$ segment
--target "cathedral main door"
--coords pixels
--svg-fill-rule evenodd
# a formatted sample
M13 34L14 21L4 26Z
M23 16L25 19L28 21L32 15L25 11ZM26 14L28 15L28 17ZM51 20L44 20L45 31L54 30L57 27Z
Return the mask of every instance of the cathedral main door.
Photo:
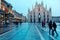
M39 12L38 19L39 24L41 20L41 16Z
M40 23L40 18L38 18L38 22Z

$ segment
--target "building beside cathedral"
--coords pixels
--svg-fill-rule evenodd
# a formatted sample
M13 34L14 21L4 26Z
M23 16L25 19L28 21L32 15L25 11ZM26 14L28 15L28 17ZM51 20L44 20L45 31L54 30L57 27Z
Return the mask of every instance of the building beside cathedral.
M31 9L33 10L28 9L28 22L40 22L44 21L49 22L52 18L52 14L51 9L50 7L48 11L47 8L44 7L43 2L40 3L42 4L38 4L37 1L34 8Z

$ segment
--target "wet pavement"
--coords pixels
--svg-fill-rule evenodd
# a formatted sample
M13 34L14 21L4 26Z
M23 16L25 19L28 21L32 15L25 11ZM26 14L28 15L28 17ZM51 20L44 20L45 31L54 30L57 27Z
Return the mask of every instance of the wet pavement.
M14 28L16 28L16 25L15 24L11 24L13 25L4 26L0 28L0 34L2 34L11 30Z
M57 38L56 34L56 32L54 36L51 35L53 34L49 35L49 29L47 24L46 27L42 28L41 25L37 24L34 24L38 26L37 27L42 34L43 38L46 40L60 40L60 29L59 31L60 27L60 23L57 23L57 33L59 34Z
M41 25L41 23L21 23L23 24L13 25L12 30L10 27L11 30L7 32L0 35L0 40L60 40L60 29L59 31L60 27L60 24L58 24L57 31L59 35L57 38L55 34L55 36L49 35L48 31L49 33L48 25L45 26L47 27L42 28Z

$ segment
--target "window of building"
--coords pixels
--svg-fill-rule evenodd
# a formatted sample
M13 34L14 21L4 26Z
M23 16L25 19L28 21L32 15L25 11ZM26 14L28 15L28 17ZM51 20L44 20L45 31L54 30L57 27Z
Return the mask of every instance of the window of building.
M40 7L39 6L38 11L40 11Z
M44 21L46 19L45 16L45 11L44 14Z
M35 11L34 13L34 18L35 16Z
M47 15L47 22L49 22L49 15Z

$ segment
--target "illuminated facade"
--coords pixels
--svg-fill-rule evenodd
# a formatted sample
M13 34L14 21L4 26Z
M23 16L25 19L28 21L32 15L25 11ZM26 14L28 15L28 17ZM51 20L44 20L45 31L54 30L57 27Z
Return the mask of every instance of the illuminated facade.
M15 21L12 21L15 22L17 21L18 22L25 22L26 18L26 17L21 14L23 13L18 13L17 11L13 10L14 16Z
M0 17L0 21L1 20L3 21L0 23L7 24L5 23L10 23L13 17L14 17L13 14L12 9L12 5L7 2L4 0L0 0L1 4L0 2L0 15L2 15L2 17Z
M34 8L31 9L33 10L28 9L28 22L41 22L45 20L47 22L49 22L50 21L52 17L51 8L48 10L46 10L48 9L43 6L43 2L40 3L42 4L38 4L37 1Z

